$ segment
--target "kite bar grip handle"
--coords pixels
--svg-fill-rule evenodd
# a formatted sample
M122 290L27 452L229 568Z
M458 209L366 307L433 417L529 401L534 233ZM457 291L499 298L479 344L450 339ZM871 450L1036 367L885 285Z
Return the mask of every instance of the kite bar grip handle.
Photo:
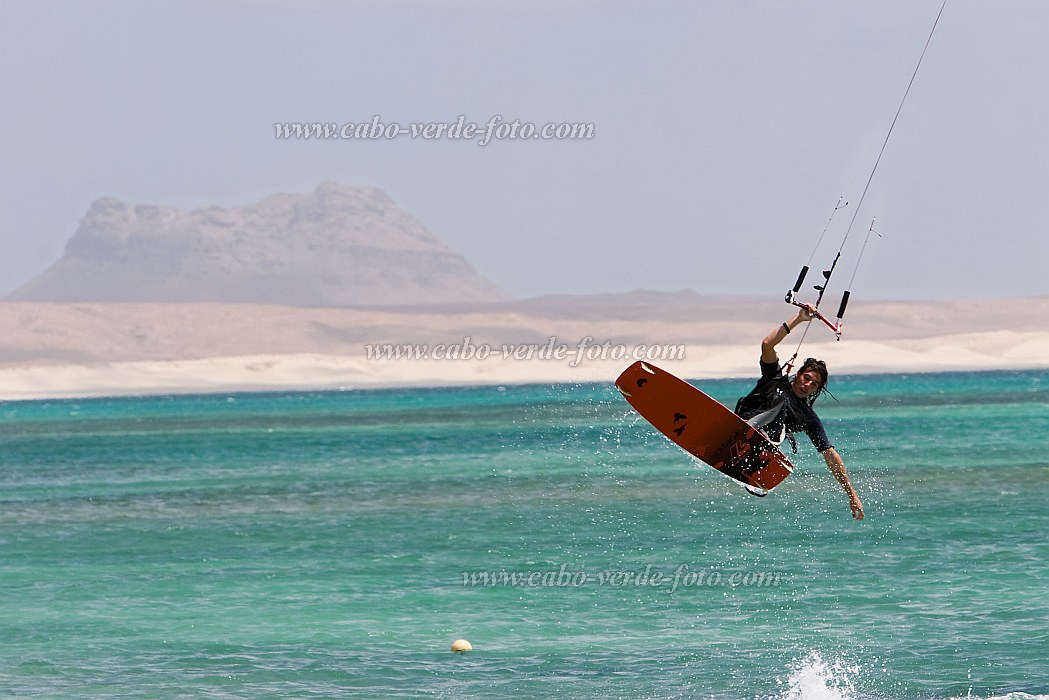
M809 269L807 265L802 267L801 271L793 288L793 292L795 293L799 292Z
M839 308L837 312L837 318L840 320L844 315L850 297L850 293L847 289L843 294L841 302Z

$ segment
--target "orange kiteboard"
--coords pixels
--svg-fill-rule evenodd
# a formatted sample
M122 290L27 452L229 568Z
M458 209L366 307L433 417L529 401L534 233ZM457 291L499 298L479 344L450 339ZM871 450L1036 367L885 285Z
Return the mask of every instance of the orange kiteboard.
M640 361L627 368L616 381L616 386L635 410L674 443L712 467L749 487L752 494L763 495L792 474L793 465L765 435L726 407L690 384L649 363Z

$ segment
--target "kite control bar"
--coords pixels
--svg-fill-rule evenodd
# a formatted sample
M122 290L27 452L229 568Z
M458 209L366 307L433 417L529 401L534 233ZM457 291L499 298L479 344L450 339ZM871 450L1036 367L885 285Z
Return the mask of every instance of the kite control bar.
M843 294L838 310L836 322L833 323L817 309L825 289L825 285L814 286L820 293L815 305L806 304L796 300L795 296L800 290L809 269L806 264L802 269L793 288L785 295L785 301L795 306L808 309L813 317L821 321L835 333L837 340L840 340L842 331L842 321L850 296L850 292L846 290ZM829 280L834 265L830 270L823 272L825 279ZM835 258L835 265L838 260Z

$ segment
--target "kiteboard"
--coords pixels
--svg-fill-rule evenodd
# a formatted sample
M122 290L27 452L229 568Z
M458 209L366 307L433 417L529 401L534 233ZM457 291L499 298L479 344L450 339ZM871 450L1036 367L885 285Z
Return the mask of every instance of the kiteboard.
M647 362L638 361L626 369L616 381L616 387L636 411L675 444L717 470L743 484L755 495L765 495L792 473L793 465L765 435L726 407L690 384Z

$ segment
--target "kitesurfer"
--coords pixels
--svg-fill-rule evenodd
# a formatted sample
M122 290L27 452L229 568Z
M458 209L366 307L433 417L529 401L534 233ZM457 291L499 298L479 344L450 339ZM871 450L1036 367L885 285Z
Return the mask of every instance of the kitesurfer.
M816 399L826 387L828 379L826 364L822 360L807 358L793 377L785 376L775 349L795 327L812 319L815 311L811 305L803 305L795 316L769 333L762 341L760 361L761 377L752 391L737 402L736 413L764 431L773 442L780 443L786 437L796 450L793 432L805 432L809 436L818 452L823 456L830 471L842 486L849 499L852 516L856 519L862 519L864 515L862 503L850 481L842 459L829 440L822 423L812 407Z

